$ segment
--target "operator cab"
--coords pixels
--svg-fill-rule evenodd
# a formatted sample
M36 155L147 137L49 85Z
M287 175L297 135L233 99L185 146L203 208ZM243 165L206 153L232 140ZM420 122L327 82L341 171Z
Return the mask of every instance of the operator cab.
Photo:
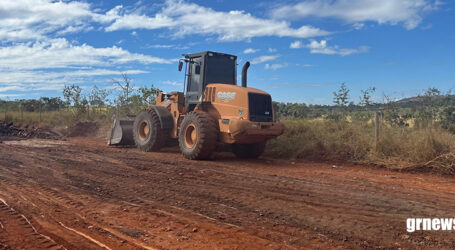
M236 64L237 56L215 52L207 51L193 54L183 54L185 58L180 60L179 66L179 70L182 70L183 65L183 61L186 63L185 68L185 83L186 89L185 102L185 106L194 106L202 103L203 93L207 84L214 83L218 83L236 85L237 80Z

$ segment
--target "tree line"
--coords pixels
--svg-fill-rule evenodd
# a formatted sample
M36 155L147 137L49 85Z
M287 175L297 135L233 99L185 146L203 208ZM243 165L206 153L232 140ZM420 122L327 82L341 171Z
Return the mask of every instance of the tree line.
M155 102L155 99L159 90L152 85L151 87L135 87L131 82L131 80L127 74L122 74L121 80L112 79L113 85L119 87L119 91L114 91L115 88L107 89L99 88L96 84L90 90L85 90L81 87L75 84L65 85L62 93L62 97L43 97L36 99L0 100L3 109L7 103L7 108L11 111L37 112L41 110L48 111L58 111L64 109L74 109L78 113L85 113L90 111L99 112L109 107L118 107L127 113L133 112L135 108L141 107L145 107Z
M353 121L360 121L365 122L371 120L376 112L380 112L383 120L393 126L405 127L409 125L411 119L416 127L425 127L439 125L455 133L455 96L450 92L444 93L436 88L430 88L417 96L396 101L383 94L383 102L379 103L372 99L377 88L371 87L361 90L361 95L356 103L351 99L349 87L343 82L337 91L333 91L333 105L317 105L301 103L295 103L273 102L275 112L277 117L283 119L315 119L319 118L343 121L348 118ZM13 111L21 110L27 112L72 110L76 119L87 113L102 113L107 110L111 110L109 115L116 114L135 114L141 109L155 103L156 96L160 90L152 85L151 87L134 87L129 76L123 73L120 79L112 79L112 87L116 86L118 91L112 89L102 89L95 85L90 90L86 90L74 84L64 86L62 97L42 97L38 99L22 99L10 101L0 100L3 111L7 102L7 109Z
M370 87L361 91L357 104L350 97L350 92L345 83L342 83L339 89L333 93L333 105L307 105L304 103L293 103L273 102L274 109L278 118L285 119L311 119L320 118L338 120L346 120L347 117L352 120L365 122L373 118L376 112L380 112L384 121L393 126L405 127L410 125L411 119L416 127L430 127L435 125L439 125L455 134L455 97L449 90L446 94L436 88L429 88L415 97L395 100L383 94L383 103L375 102L372 97L376 90L376 87Z

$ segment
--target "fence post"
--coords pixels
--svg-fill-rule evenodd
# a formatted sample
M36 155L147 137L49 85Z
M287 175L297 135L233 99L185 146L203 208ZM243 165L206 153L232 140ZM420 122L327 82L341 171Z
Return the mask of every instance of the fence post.
M62 122L61 111L61 106L59 102L58 107L58 111L59 123L61 126Z
M380 131L380 127L379 127L380 125L379 120L380 118L379 111L376 111L375 116L375 148L377 149L378 147Z
M19 107L20 107L20 122L23 123L23 107L22 102Z
M5 101L4 104L4 119L6 122L7 118L7 112L8 108L7 101Z
M39 101L39 123L43 122L42 121L42 108L41 101Z
M117 117L121 116L120 115L120 105L117 104Z

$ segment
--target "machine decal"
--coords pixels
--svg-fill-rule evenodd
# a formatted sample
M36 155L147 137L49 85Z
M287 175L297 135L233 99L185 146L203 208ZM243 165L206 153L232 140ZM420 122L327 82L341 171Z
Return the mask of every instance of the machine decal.
M231 100L234 100L236 95L236 92L221 92L221 91L217 93L217 97L223 101L223 102L227 102Z

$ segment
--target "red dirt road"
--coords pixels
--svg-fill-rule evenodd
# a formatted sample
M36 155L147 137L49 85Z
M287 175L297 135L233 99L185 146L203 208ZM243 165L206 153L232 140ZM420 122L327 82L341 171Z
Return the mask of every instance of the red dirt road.
M67 141L39 140L12 141L0 143L0 249L232 249L397 248L453 248L455 244L454 232L425 232L407 233L405 221L407 217L454 217L455 205L455 179L427 174L400 173L358 166L339 166L333 169L332 164L282 161L263 159L247 161L236 159L228 153L216 154L216 161L187 161L174 148L160 153L144 153L132 148L108 148L103 141L78 138Z

